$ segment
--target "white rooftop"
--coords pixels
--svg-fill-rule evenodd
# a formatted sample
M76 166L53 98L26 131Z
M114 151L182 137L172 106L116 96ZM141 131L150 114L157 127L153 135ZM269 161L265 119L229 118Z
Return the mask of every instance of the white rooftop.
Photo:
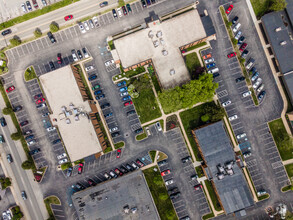
M69 65L64 67L40 76L40 80L47 100L53 114L49 116L54 125L57 125L71 161L75 161L91 155L102 151L102 149L91 121L86 114L82 116L82 112L90 114L91 110L89 103L86 101L84 102L72 71L71 67ZM57 118L57 121L52 120Z
M179 47L206 37L207 36L197 10L195 9L167 20L161 23L157 20L148 24L148 28L139 31L116 40L114 42L116 50L124 68L134 65L151 58L153 62L161 83L164 88L169 88L186 82L190 80L190 76L186 67L182 56ZM175 70L175 74L170 75L170 70ZM164 51L168 55L163 55Z

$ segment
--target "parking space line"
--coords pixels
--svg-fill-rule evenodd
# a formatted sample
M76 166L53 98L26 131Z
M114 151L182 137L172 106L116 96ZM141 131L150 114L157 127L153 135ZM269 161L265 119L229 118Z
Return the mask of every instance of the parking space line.
M73 26L73 28L75 32L76 36L78 36L78 35L77 31L75 27L76 27L78 26Z
M66 31L67 33L67 28L65 31L64 29L64 34L67 40L70 38L68 37Z

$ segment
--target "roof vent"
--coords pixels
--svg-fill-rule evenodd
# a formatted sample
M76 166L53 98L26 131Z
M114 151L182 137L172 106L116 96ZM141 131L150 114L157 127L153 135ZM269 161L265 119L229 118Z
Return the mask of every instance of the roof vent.
M157 47L159 46L159 41L157 40L153 42L154 46Z
M174 75L175 74L175 70L173 69L170 70L170 75Z
M168 54L168 51L166 50L162 50L162 54L165 56L169 55Z
M280 41L280 45L284 46L285 45L288 43L286 41L282 41L281 43Z
M283 28L279 27L274 30L277 32L278 32L282 30L282 29Z
M149 38L153 38L154 36L154 34L151 29L148 34Z
M162 37L162 31L158 31L156 35L158 38Z
M221 173L217 175L218 179L220 180L224 178L224 174Z

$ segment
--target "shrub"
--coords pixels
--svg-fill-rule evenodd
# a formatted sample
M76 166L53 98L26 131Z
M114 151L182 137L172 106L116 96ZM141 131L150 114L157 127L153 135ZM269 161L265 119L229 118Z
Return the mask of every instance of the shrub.
M21 41L19 37L15 36L13 38L9 40L11 45L13 46L17 46L21 44Z
M206 114L202 116L201 117L202 122L206 122L210 120L210 118L208 114Z
M34 166L32 161L27 160L23 162L22 165L21 165L24 170L32 169Z
M8 178L2 178L0 179L1 187L2 189L6 189L7 187L11 186L11 183L10 178L6 177Z
M15 141L19 140L22 136L23 135L19 132L18 132L11 134L11 139Z
M157 185L160 185L162 181L160 176L156 176L153 178L153 182Z
M56 22L52 22L49 27L50 27L50 31L53 33L58 31L59 29L59 27L57 23Z
M61 169L64 170L65 170L71 167L72 165L69 161L68 163L64 163L61 165Z
M168 195L165 193L160 193L159 195L159 199L164 201L168 199Z
M37 38L42 36L42 33L40 29L38 28L36 28L34 32L35 37Z
M12 113L14 111L11 109L12 108L6 107L2 110L2 112L4 115L8 115Z

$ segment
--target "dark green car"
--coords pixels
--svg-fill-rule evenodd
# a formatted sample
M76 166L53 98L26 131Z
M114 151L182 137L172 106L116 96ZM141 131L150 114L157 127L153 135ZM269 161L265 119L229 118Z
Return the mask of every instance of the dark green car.
M94 85L96 86L92 87L92 90L96 90L96 89L100 88L100 85Z
M133 11L132 10L130 6L130 4L126 4L126 7L129 13Z

